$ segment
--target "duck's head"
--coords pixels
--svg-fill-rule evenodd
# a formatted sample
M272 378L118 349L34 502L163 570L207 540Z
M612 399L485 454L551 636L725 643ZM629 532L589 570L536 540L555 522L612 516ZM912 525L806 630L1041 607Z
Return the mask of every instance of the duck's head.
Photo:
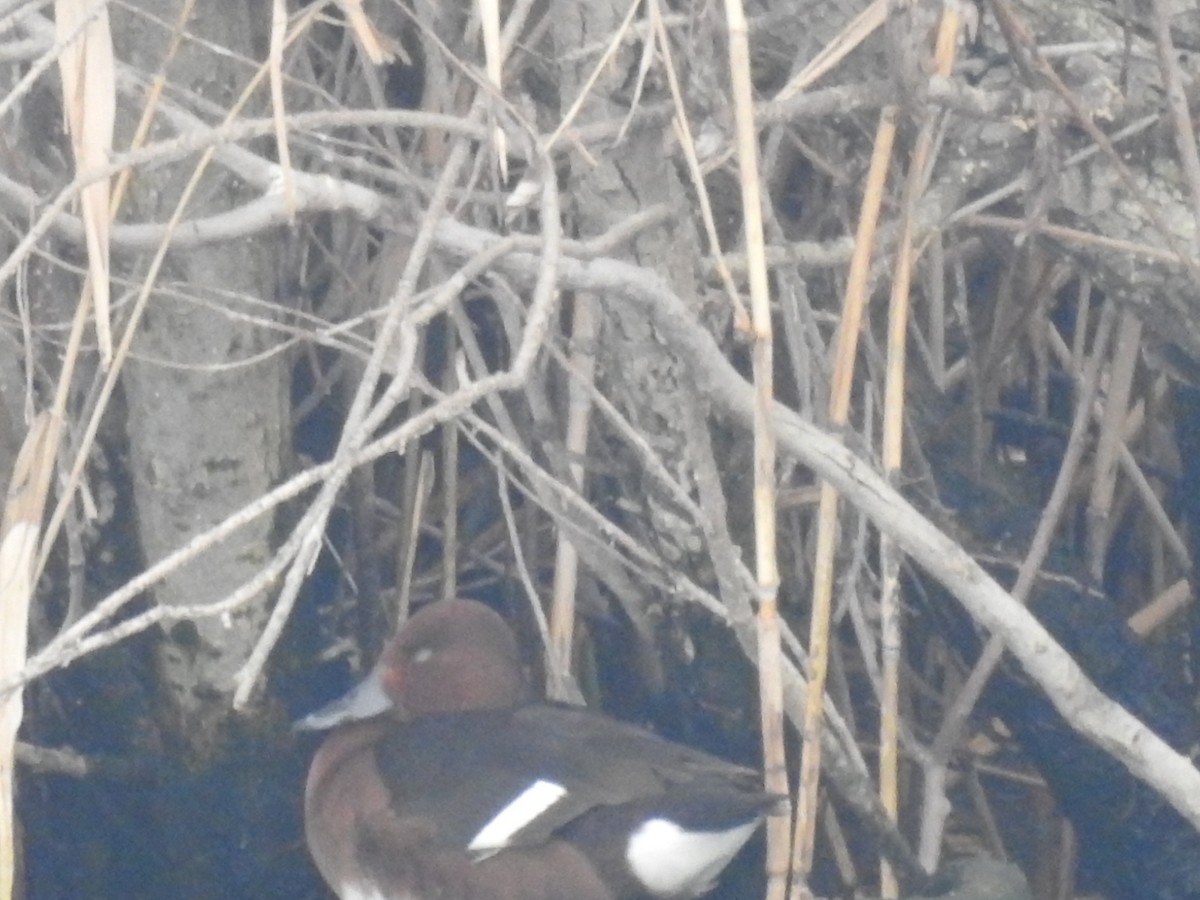
M407 720L433 714L516 707L526 700L527 690L515 635L501 617L487 606L471 600L450 600L430 604L414 614L384 648L377 663L367 677L346 695L298 721L297 728L308 730L328 729L343 723L389 714Z

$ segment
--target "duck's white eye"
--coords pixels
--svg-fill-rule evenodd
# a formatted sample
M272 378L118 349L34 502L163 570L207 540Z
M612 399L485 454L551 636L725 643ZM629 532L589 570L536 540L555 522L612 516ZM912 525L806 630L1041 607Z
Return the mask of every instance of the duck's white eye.
M426 646L415 648L410 657L411 661L415 663L422 663L431 659L434 654L433 648Z

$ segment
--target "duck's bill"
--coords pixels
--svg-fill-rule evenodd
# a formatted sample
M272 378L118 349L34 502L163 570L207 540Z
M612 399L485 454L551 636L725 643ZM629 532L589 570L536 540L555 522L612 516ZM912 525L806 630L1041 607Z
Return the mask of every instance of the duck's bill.
M389 711L394 705L383 689L380 676L374 671L346 694L295 722L292 726L294 730L304 731L325 730L346 722L367 719Z

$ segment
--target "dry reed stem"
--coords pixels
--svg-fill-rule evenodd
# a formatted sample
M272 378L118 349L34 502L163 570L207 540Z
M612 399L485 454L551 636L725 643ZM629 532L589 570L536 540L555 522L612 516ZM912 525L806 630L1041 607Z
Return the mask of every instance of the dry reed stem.
M915 219L921 195L928 180L939 117L927 114L918 135L906 175L901 213L901 226L888 315L887 351L882 442L882 460L885 476L894 483L901 473L902 463L907 336L913 274L919 252L916 246ZM894 822L898 820L899 790L900 677L903 634L899 587L900 554L886 534L880 538L881 577L880 614L881 687L879 779L880 800ZM961 22L956 4L943 5L933 53L934 74L947 78L952 70ZM880 859L881 896L887 900L899 897L899 883L886 859Z
M59 432L54 415L44 411L33 420L14 465L0 532L0 681L19 675L26 663L29 605L34 592L37 554L40 525L54 465ZM16 738L23 714L23 688L17 687L0 697L0 900L11 900L14 889L16 854L14 799L14 758Z
M703 175L675 65L671 54L669 38L658 0L651 0L651 15L660 52L663 56L668 84L676 112L672 122L676 137L679 142L700 207L701 218L709 244L713 264L733 309L734 327L741 335L750 333L750 317L732 276L731 271L721 246L713 215L708 187Z
M1175 615L1187 607L1191 600L1191 585L1187 579L1179 579L1129 618L1126 622L1132 631L1141 637L1147 636Z
M411 499L408 503L409 512L404 532L405 540L398 567L396 607L390 624L395 629L408 618L410 606L417 544L420 536L420 528L426 506L433 488L433 460L431 451L421 451L416 465L409 459L406 466L406 495Z
M1142 322L1126 307L1121 313L1117 337L1108 379L1094 458L1092 487L1087 512L1087 536L1088 570L1097 584L1102 583L1105 558L1110 532L1110 515L1115 492L1119 450L1124 445L1125 425L1136 364L1141 354Z
M833 68L887 20L889 0L874 0L871 4L859 14L798 73L778 93L774 99L776 103L783 102L798 94Z
M567 385L567 418L565 438L566 451L569 462L567 468L571 487L582 495L586 495L585 468L581 461L586 458L596 363L595 346L599 332L596 300L588 294L580 293L574 296L569 367L571 375ZM559 692L554 699L564 699L562 673L570 673L573 641L579 559L578 551L563 529L556 531L556 553L552 589L551 622L551 646L555 664L549 671L555 674L552 683Z
M55 0L55 28L60 40L79 32L73 41L61 52L58 60L63 89L64 118L71 141L77 172L90 171L107 165L112 149L116 103L115 65L107 5L86 0ZM85 305L89 282L96 321L97 339L101 365L106 368L112 364L113 344L110 316L109 252L110 220L110 180L106 178L90 183L80 191L80 206L87 250L89 280L84 286L80 305Z
M758 166L758 143L754 113L747 20L740 0L725 0L732 92L748 271L752 333L752 367L754 383L754 504L756 576L758 599L758 662L765 788L786 797L788 790L783 724L782 654L777 605L779 579L777 553L775 479L776 445L773 415L773 340L762 212L761 183ZM767 819L767 900L781 900L786 894L790 817L778 812Z
M881 454L885 477L894 484L901 470L902 454L906 340L913 272L918 251L915 246L914 221L932 147L935 124L927 118L919 133L907 173L900 215L901 231L898 241L888 315L885 381ZM893 821L897 820L899 801L899 686L902 637L899 595L899 553L886 535L880 537L880 708L879 789L881 802ZM880 896L889 900L898 896L899 884L886 860L880 859Z
M813 586L809 642L809 680L806 698L803 734L804 742L796 804L796 825L792 855L793 883L792 898L801 897L799 883L806 878L812 867L818 802L821 752L820 732L823 727L823 698L828 665L828 638L837 536L838 492L827 482L821 483L817 524L817 543L813 567ZM868 297L871 260L895 134L896 108L889 105L881 111L862 199L840 322L829 396L830 426L836 430L845 426L848 419L858 341Z
M377 66L396 59L396 51L389 39L380 35L371 22L362 7L362 0L336 0L360 47L371 63ZM316 12L325 4L315 4Z
M281 176L284 201L288 224L294 223L296 212L296 194L286 119L286 108L283 91L283 75L282 70L283 54L288 18L286 0L272 0L272 8L268 62L270 95L272 104L272 114L275 124L275 138Z
M929 263L928 270L930 274L927 284L926 297L928 309L929 353L932 374L935 384L945 391L947 387L946 319L945 275L947 262L945 254L944 239L942 231L936 231L930 237L928 248Z
M498 0L478 0L485 62L485 73L488 83L497 97L503 97L502 77L504 58L500 37L501 33L500 8ZM496 120L493 108L489 112L489 119L494 123L491 128L495 158L502 184L508 181L507 136Z
M455 599L457 593L458 562L460 555L458 542L459 524L459 477L460 467L458 426L453 419L442 425L442 540L441 547L442 577L441 596L443 600ZM446 331L446 358L448 363L443 374L444 390L447 395L454 394L460 382L455 362L462 362L458 357L458 338L453 328ZM464 375L460 381L465 384L469 379Z

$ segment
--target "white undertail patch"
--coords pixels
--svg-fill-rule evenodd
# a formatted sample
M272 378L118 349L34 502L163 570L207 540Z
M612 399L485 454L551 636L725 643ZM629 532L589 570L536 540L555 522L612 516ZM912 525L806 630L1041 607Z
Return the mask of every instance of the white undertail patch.
M636 878L653 894L692 896L706 891L756 829L757 820L719 831L688 831L670 820L656 817L645 822L631 835L626 848L626 860Z

